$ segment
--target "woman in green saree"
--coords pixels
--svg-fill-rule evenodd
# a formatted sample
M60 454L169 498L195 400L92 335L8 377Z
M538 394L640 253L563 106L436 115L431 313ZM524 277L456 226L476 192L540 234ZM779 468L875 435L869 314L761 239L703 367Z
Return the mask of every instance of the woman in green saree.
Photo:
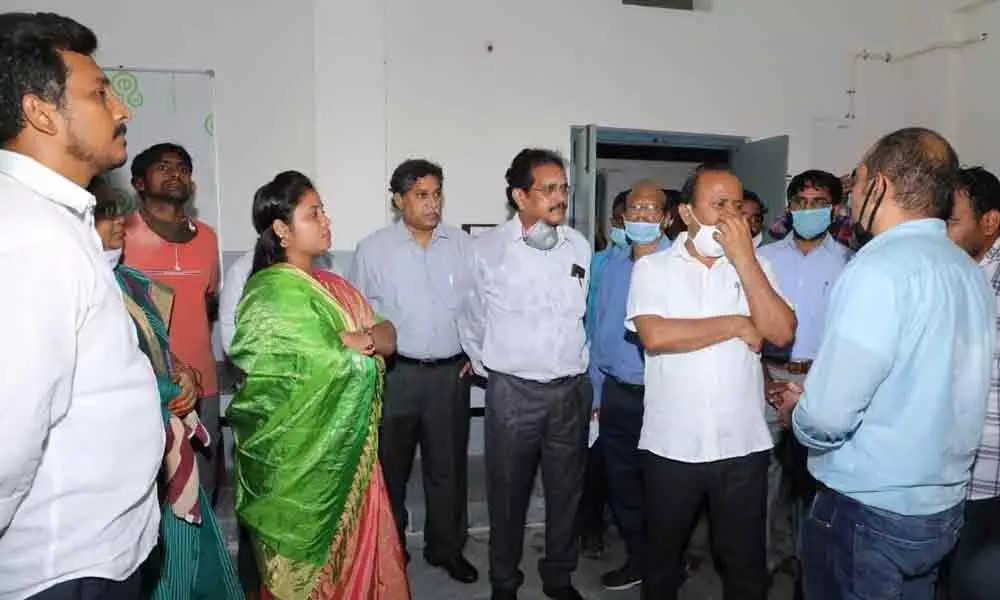
M122 292L126 307L136 327L140 347L149 359L157 379L166 433L166 446L159 487L163 507L160 530L160 544L143 569L144 586L152 600L243 600L243 594L206 494L199 484L192 440L197 439L205 445L209 442L206 430L200 423L193 409L198 396L198 374L175 357L169 350L168 329L173 297L171 290L154 282L142 273L119 263L124 235L124 216L110 190L102 180L96 178L90 188L97 198L94 214L95 225L111 269Z
M330 223L311 181L299 172L281 173L255 193L252 221L259 234L252 271L239 306L230 357L246 378L226 413L235 437L236 510L241 523L248 531L263 584L260 596L282 600L406 600L409 594L401 548L377 458L377 432L380 419L384 358L395 351L395 331L392 324L379 318L358 291L340 277L311 269L313 261L330 247Z

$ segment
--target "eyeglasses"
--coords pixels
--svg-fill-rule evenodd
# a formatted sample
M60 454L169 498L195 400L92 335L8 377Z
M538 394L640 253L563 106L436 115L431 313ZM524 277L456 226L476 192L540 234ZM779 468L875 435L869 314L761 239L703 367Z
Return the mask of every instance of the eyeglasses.
M832 206L832 202L829 198L821 197L814 197L806 198L799 196L795 196L789 200L788 204L790 208L798 210L799 209L810 209L823 208Z
M626 212L636 214L655 214L664 212L664 207L658 203L643 203L631 205L626 204Z
M546 197L551 197L558 194L563 195L569 195L571 191L571 186L567 184L559 184L554 183L543 186L532 187L531 190L539 192Z

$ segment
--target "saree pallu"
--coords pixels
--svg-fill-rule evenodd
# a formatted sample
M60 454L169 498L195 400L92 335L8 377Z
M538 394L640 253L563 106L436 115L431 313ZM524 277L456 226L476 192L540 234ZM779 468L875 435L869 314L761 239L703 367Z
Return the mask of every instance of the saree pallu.
M343 346L339 333L371 326L378 320L368 302L341 277L318 273L312 275L285 263L259 271L248 281L237 314L236 332L229 356L246 378L226 413L235 437L236 512L250 537L266 594L282 600L404 600L410 597L402 553L379 466L377 443L384 366L380 358L365 356Z
M148 562L143 571L145 594L153 600L193 600L198 599L243 600L244 596L209 501L204 491L197 485L197 520L189 514L178 515L168 501L163 501L160 531L160 545L155 555L162 560ZM115 270L116 279L122 291L126 307L136 327L140 348L149 359L156 376L161 399L161 409L167 429L176 424L177 418L172 416L167 406L181 391L172 378L172 366L168 343L167 325L172 305L172 292L152 281L142 273L120 264ZM193 451L189 457L193 463ZM186 439L180 443L191 443Z

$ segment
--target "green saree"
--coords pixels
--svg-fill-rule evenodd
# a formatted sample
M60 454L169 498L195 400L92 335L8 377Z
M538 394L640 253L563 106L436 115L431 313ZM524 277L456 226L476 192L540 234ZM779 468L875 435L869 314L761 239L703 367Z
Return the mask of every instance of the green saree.
M236 511L243 525L248 529L267 595L283 600L409 598L404 566L377 459L377 430L381 413L382 361L350 350L340 342L340 333L373 325L378 319L364 298L342 278L318 273L311 275L285 263L258 272L247 283L237 313L236 332L229 356L245 375L244 383L226 412L235 437Z

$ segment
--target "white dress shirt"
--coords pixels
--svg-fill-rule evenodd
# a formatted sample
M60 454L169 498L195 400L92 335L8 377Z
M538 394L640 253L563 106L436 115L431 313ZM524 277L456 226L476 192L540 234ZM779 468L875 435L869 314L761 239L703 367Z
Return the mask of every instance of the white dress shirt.
M463 348L472 361L477 373L486 376L486 368L532 381L544 382L584 373L588 366L588 351L583 323L589 279L591 252L588 243L580 233L566 226L559 226L557 245L548 251L533 249L523 241L521 220L517 217L472 239L469 271L471 283L459 322L459 334Z
M85 577L124 580L136 570L156 543L160 511L154 485L163 455L164 437L158 389L149 361L139 349L137 335L93 225L93 195L30 158L0 150L0 275L6 287L0 297L0 516L0 600L14 600L31 596L62 582Z
M238 258L225 272L219 300L219 318L221 343L224 351L228 354L235 332L237 308L242 297L243 290L253 267L254 250L250 250ZM316 268L339 274L335 261L330 253L325 253L313 264Z
M735 338L693 352L645 354L645 409L639 447L662 457L683 462L700 463L738 457L771 448L773 444L764 416L764 384L760 358L741 339ZM710 269L690 255L686 247L687 233L682 233L667 251L646 256L636 263L632 275L625 326L635 332L634 317L651 314L665 318L698 319L729 315L750 315L748 302L736 270L725 257L719 258ZM775 291L780 292L769 264L757 256L763 270Z

